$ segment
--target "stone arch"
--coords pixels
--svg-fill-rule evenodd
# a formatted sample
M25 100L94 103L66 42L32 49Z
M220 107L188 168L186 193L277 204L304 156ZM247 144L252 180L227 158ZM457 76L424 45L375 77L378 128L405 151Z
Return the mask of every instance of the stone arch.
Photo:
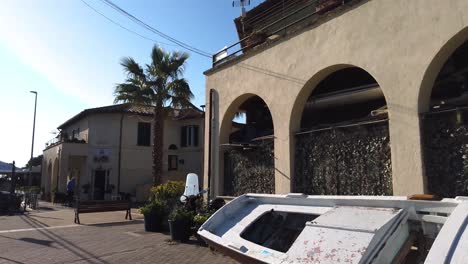
M46 187L46 192L49 192L51 187L52 181L52 161L50 158L48 162L46 162Z
M229 106L224 113L220 123L220 130L219 134L220 138L220 144L227 143L229 142L229 130L231 126L231 123L238 109L241 105L243 103L250 98L254 97L258 97L264 102L268 109L271 109L268 105L264 98L256 94L250 93L245 93L232 100ZM275 126L274 123L274 118L272 118L273 126L273 130ZM271 111L270 114L272 114Z
M219 130L219 174L223 176L219 179L222 186L222 193L225 195L239 195L247 192L264 193L274 193L275 189L274 150L274 127L272 114L269 107L263 98L255 94L247 93L241 95L234 99L226 109L222 117ZM245 123L234 122L238 113L244 113ZM248 180L251 176L255 181ZM253 157L259 157L255 160Z
M418 102L418 109L420 116L423 162L427 191L442 197L468 196L468 188L466 184L468 180L467 162L468 148L466 144L468 131L468 26L444 43L432 60L425 72L419 93Z
M418 99L418 111L421 113L427 112L429 109L431 95L433 88L435 82L440 72L444 66L447 61L458 48L464 43L468 41L468 26L460 31L451 38L445 42L437 53L431 61L424 74L419 92Z
M353 64L335 64L324 68L313 75L305 84L296 97L290 116L289 122L290 131L293 132L299 130L302 117L302 112L304 108L308 98L314 91L318 84L327 77L334 73L338 71L346 68L350 68L354 67L359 68L365 71L375 79L380 85L380 83L376 77L376 74L366 68L361 67ZM388 98L385 96L386 92L384 87L381 87L383 93L385 98Z
M292 150L291 161L294 171L291 183L293 192L302 192L310 194L331 195L392 195L391 157L387 101L383 91L373 74L362 68L347 64L337 64L326 68L320 71L309 80L297 96L291 113L290 126Z

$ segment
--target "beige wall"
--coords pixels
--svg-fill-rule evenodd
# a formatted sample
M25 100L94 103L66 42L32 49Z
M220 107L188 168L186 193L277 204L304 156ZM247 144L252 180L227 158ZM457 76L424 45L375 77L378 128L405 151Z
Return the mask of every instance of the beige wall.
M71 125L65 129L61 130L68 133L67 134L70 136L74 135L73 134L74 129L75 130L79 131L79 139L83 139L87 140L88 138L89 128L88 119L86 118L79 120Z
M220 158L219 140L223 142L226 138L228 129L223 126L228 125L238 105L250 94L258 95L266 102L272 114L275 132L275 184L277 193L289 193L294 161L294 133L298 130L303 107L310 93L321 80L329 74L339 69L350 65L359 67L370 73L378 82L384 93L389 109L394 195L404 195L425 192L423 164L421 155L419 113L426 110L431 88L439 70L452 51L468 38L468 1L464 0L441 1L437 0L375 0L367 1L343 14L288 39L281 41L262 51L253 51L239 61L228 63L206 73L207 110L209 107L209 90L214 89L217 94L215 102L215 116L213 122L213 159L212 174L215 179L213 183L217 194L221 194L222 178L222 162ZM205 159L205 172L208 171L207 153ZM205 149L209 148L207 134L205 140ZM208 128L208 118L205 124Z
M46 192L51 191L56 185L54 170L49 176L48 167L50 159L53 169L55 164L59 164L59 191L66 192L67 178L75 171L79 169L80 177L80 186L89 182L93 187L95 169L109 171L108 181L117 188L118 183L119 165L120 126L122 114L94 114L80 120L65 129L70 132L78 127L87 133L88 144L64 143L45 149L44 154L45 164L43 170L46 180L42 182ZM164 164L165 180L185 180L186 173L194 172L199 175L202 182L203 168L203 119L194 119L182 121L174 121L169 119L165 122L164 149ZM122 140L120 178L120 191L134 194L139 186L152 183L152 146L137 146L138 122L151 122L151 117L131 114L124 114L122 122ZM200 127L199 148L180 148L180 127L184 125L196 125ZM184 159L184 164L180 164L177 171L167 171L167 154L178 155L179 159ZM110 153L109 160L105 162L96 161L94 157L97 151L102 149ZM169 144L177 144L178 150L168 150ZM116 188L114 195L118 192Z

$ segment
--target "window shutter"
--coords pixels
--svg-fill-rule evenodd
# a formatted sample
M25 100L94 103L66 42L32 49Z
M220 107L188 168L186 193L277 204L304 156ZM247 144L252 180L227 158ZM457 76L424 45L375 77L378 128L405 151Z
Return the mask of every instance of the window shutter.
M138 129L137 133L138 131L137 138L137 145L141 145L143 144L142 140L143 142L143 133L142 135L143 131L143 126L141 122L139 122L138 125Z
M187 146L191 146L189 147L193 146L193 139L192 141L193 133L193 126L187 126L188 135L187 139L188 138Z
M187 128L186 126L182 126L181 129L181 147L186 147L187 145L187 133L186 128Z
M140 122L139 121L138 126L137 145L144 146L150 146L151 142L151 124L149 123Z
M197 147L198 147L199 135L199 126L193 126L194 130L194 146Z

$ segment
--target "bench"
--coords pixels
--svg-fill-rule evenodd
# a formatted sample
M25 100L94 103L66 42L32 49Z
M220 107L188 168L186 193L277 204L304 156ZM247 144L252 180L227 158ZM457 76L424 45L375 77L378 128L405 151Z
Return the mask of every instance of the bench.
M131 211L131 203L129 200L107 201L103 200L99 200L83 201L77 200L75 205L75 218L74 222L77 224L80 224L79 214L88 213L100 212L121 211L125 210L126 214L125 219L132 220Z

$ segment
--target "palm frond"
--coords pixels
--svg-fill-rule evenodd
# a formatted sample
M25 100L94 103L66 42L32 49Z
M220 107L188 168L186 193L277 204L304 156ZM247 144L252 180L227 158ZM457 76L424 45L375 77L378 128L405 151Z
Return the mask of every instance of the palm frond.
M141 78L146 77L142 68L133 58L129 57L126 57L122 59L120 63L127 75L132 78Z

